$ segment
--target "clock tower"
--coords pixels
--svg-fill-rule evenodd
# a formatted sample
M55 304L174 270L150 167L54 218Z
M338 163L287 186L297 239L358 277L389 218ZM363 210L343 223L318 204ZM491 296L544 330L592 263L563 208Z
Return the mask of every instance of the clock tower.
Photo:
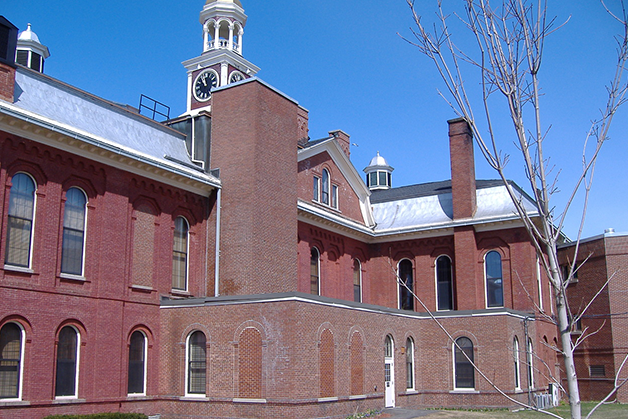
M260 69L242 57L243 35L247 17L244 13L240 0L207 0L200 14L200 22L203 28L203 51L201 55L181 63L186 67L188 79L187 114L193 111L210 110L212 89L242 80L254 76Z

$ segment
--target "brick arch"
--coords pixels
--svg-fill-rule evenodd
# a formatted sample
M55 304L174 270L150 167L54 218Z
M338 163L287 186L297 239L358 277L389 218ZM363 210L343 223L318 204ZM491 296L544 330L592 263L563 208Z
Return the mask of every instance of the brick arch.
M73 319L67 319L60 323L55 332L55 341L57 340L60 332L63 328L67 326L71 326L75 328L80 334L81 338L80 340L81 346L85 345L88 337L86 328L82 322L76 319L72 318Z
M17 173L22 172L27 174L31 176L36 184L36 189L38 193L43 186L44 188L47 183L48 179L41 167L37 164L19 159L13 162L7 166L7 177L6 179L8 184L10 178L11 178Z
M350 367L350 395L360 395L364 394L364 385L365 375L364 371L365 355L365 350L364 333L360 329L353 327L349 335Z
M20 325L24 330L28 340L28 335L32 336L33 331L31 322L27 318L20 315L8 315L0 320L0 328L4 326L5 324L10 323L16 323Z
M62 184L63 195L64 197L68 190L73 187L77 187L83 191L87 197L89 206L89 200L93 200L97 195L97 191L93 184L90 180L86 179L74 175L70 175Z
M335 341L333 331L329 328L324 328L319 335L319 393L321 398L332 397L335 395Z

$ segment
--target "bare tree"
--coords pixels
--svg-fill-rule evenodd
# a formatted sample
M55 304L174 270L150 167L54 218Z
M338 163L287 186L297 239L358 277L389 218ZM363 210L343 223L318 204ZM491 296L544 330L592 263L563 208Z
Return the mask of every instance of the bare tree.
M590 130L583 140L582 168L574 184L570 188L567 202L560 212L556 212L552 199L557 191L557 175L553 174L543 147L548 130L541 122L540 89L539 78L546 37L556 28L555 20L547 18L547 0L500 0L491 4L490 0L464 0L464 13L449 14L444 10L442 0L437 0L437 22L432 29L425 26L414 0L406 0L411 10L416 26L413 30L414 39L408 40L433 62L446 87L441 94L459 116L465 118L485 159L501 178L530 236L553 290L555 309L554 320L558 328L561 344L560 352L563 359L572 418L581 419L581 407L573 352L579 341L573 342L570 334L573 324L583 313L572 315L566 297L566 287L579 267L574 261L565 272L560 269L557 250L562 238L562 231L568 212L575 204L576 194L583 192L584 201L575 248L576 253L582 232L593 176L600 149L608 137L609 127L618 109L627 99L626 69L628 61L628 19L623 0L617 0L619 12L614 13L602 2L611 19L617 22L621 32L616 39L618 52L614 75L607 87L608 100L599 117L592 122ZM505 103L505 110L512 123L516 145L521 154L525 173L536 204L536 214L528 214L519 196L507 180L505 170L510 157L502 151L503 144L496 133L495 115L503 114L504 108L500 103ZM466 85L462 70L467 64L476 69L479 76L481 101L470 100L473 93ZM467 42L470 34L474 46L466 50L456 43L450 29L452 24L452 19L466 26L467 32L460 42ZM616 379L614 391L626 381Z

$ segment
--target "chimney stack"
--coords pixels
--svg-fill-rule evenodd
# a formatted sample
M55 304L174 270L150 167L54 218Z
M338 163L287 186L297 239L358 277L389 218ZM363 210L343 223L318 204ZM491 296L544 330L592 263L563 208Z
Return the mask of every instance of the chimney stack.
M4 100L12 103L14 99L15 73L16 72L15 59L18 29L1 15L0 17L0 100Z
M473 135L470 127L467 121L463 118L448 120L449 128L451 171L453 214L455 219L471 218L475 214L476 208L476 186L474 164L474 152Z

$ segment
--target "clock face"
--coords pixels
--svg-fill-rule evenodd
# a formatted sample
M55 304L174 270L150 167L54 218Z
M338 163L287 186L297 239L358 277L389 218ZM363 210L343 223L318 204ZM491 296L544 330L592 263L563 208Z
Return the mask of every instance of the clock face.
M194 83L193 91L194 95L197 100L202 102L207 101L211 98L211 90L217 86L218 82L218 77L215 71L211 70L205 70L198 75Z
M236 71L233 71L230 76L229 83L234 83L240 81L244 79L244 77L240 72Z

